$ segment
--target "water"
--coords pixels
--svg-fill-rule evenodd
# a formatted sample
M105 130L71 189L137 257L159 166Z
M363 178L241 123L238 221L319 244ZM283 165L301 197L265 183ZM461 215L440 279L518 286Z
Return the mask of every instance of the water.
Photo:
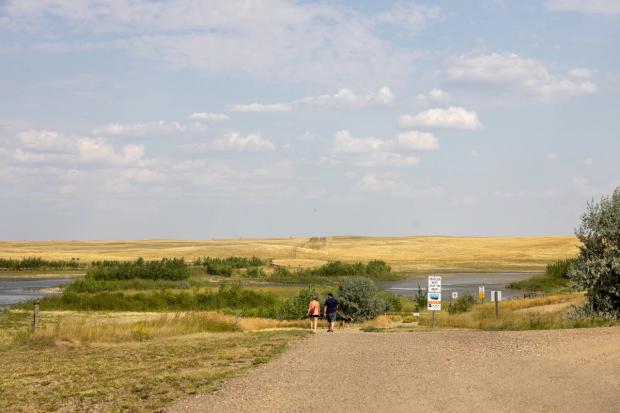
M449 274L439 274L442 278L442 301L449 301L451 298L451 293L456 290L461 297L464 293L469 293L478 298L478 286L484 285L487 299L490 297L490 290L502 290L502 300L516 296L521 296L525 291L509 289L505 286L514 281L519 281L527 279L534 275L533 273L451 273ZM418 285L425 291L428 283L428 276L417 276L412 278L398 281L382 282L377 283L378 288L398 294L413 296L418 292Z
M44 290L66 285L74 281L74 279L47 279L27 280L5 279L0 279L0 308L7 307L22 302L44 297L53 293Z

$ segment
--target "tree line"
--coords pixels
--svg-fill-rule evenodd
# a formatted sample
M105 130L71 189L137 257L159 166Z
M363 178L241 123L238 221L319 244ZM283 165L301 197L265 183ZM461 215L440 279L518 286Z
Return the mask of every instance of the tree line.
M46 260L40 257L27 257L19 259L12 259L0 258L0 269L5 270L13 270L17 271L26 270L51 270L74 269L79 268L83 266L78 259L64 260Z

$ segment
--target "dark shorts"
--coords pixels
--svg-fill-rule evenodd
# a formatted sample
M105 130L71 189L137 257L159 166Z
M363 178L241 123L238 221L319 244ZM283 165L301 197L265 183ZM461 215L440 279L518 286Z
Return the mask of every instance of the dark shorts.
M309 315L310 318L317 318L320 316L318 315Z
M335 322L337 318L337 317L336 313L329 313L328 312L327 317L328 322Z

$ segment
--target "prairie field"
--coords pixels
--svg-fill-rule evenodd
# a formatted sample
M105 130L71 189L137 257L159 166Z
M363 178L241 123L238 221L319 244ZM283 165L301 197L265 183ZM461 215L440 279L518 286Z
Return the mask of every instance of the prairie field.
M457 237L435 236L395 237L365 237L335 236L331 237L255 239L198 240L139 240L117 241L0 241L0 257L8 258L37 257L66 260L77 257L82 262L107 259L128 260L140 257L147 259L158 259L164 257L182 257L188 260L205 257L255 256L264 259L274 259L274 264L295 268L317 267L329 261L357 262L375 259L387 261L396 272L435 271L538 271L555 260L576 256L578 249L578 240L572 236L526 237Z

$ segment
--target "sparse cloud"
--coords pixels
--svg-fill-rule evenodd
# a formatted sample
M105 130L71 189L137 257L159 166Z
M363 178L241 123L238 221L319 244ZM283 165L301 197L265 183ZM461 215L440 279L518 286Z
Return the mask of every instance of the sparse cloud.
M555 153L551 153L547 154L547 159L552 160L556 160L557 158L557 154Z
M545 4L546 8L553 11L574 12L597 14L607 14L611 15L616 14L620 14L620 1L616 0L548 0Z
M368 172L359 178L352 188L354 192L363 193L386 193L395 198L403 198L407 199L420 198L438 198L445 195L445 188L438 186L423 188L419 188L412 186L399 172L385 172L381 173L373 172Z
M196 112L189 115L189 119L197 121L214 122L228 121L231 118L227 115L222 113L198 112Z
M445 102L449 100L449 95L445 91L436 88L431 90L427 93L421 93L416 96L417 103L424 106L435 103Z
M440 149L436 138L431 133L415 131L401 133L390 139L381 139L374 137L355 138L348 130L342 130L336 133L330 154L322 161L338 164L347 164L366 167L381 166L392 166L397 167L417 164L421 159L413 153L417 151L430 151Z
M92 130L92 135L123 136L137 136L158 135L165 135L176 134L184 131L183 127L179 122L175 121L170 122L161 120L162 121L129 124L113 123L108 124L97 127Z
M574 69L565 76L552 74L544 64L532 58L525 58L513 53L494 53L492 54L476 54L464 55L450 60L448 68L445 72L445 81L455 87L467 88L481 92L506 93L521 96L532 97L543 100L550 100L559 97L598 93L598 86L588 77L584 77L587 69L582 68Z
M367 92L363 94L358 93L351 89L345 88L338 89L334 94L326 94L315 96L304 97L290 102L276 103L262 103L238 104L233 106L232 110L236 112L290 112L303 106L326 108L360 108L372 106L390 106L394 101L394 96L390 89L384 86L379 89L375 92Z
M263 138L260 134L256 133L249 134L244 136L237 132L231 132L226 134L223 138L213 142L213 148L220 150L252 151L269 150L275 150L275 145L270 140Z
M434 127L464 129L479 129L481 124L475 111L469 111L462 107L451 106L447 108L434 108L426 110L415 115L402 115L399 119L399 125L404 128L411 127Z

